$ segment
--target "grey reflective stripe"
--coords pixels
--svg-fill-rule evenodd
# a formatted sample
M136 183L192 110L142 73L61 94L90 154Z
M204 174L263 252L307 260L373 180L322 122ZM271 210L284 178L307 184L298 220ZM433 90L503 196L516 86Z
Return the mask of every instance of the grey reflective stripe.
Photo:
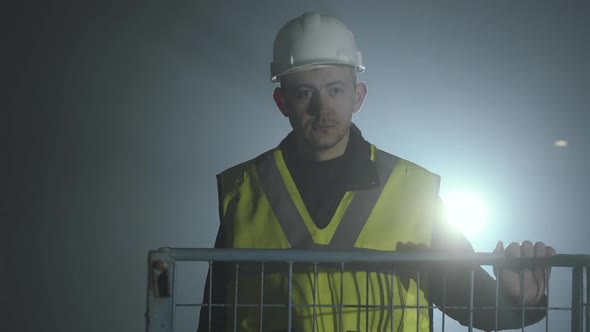
M377 149L375 156L375 163L377 171L377 176L380 186L366 190L360 190L356 192L331 240L329 246L332 248L344 249L353 247L377 202L399 158L385 153Z
M272 150L267 153L261 155L255 164L257 174L263 189L270 203L270 205L281 226L285 235L292 248L307 249L313 249L318 247L313 241L311 236L285 185L275 161Z
M292 248L305 249L346 248L351 248L355 243L378 199L398 159L377 149L375 159L378 178L380 182L378 187L367 190L356 191L328 246L314 243L311 235L292 199L285 185L275 161L272 150L262 155L255 162L256 171L262 187L270 203L272 209L284 233Z

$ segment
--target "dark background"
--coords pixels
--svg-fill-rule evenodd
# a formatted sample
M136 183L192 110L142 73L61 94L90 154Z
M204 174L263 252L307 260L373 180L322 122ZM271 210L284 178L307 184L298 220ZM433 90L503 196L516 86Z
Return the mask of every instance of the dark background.
M362 111L354 119L368 140L388 151L422 165L443 176L442 191L470 190L484 196L490 215L482 232L469 237L477 251L490 252L498 241L544 240L562 253L590 253L587 213L590 179L587 174L590 151L590 110L590 7L588 1L327 1L59 2L36 2L4 8L4 82L7 87L2 109L3 179L2 222L8 247L2 250L2 328L7 331L142 331L144 326L147 251L161 247L212 247L218 223L215 174L275 146L291 128L274 106L269 71L274 35L286 21L311 9L341 17L354 33L368 70L359 77L369 83L369 95ZM186 269L184 296L197 300L202 294L204 268ZM569 305L569 274L568 270L553 275L553 305ZM569 328L568 313L556 312L549 323L554 332ZM197 318L195 310L178 315L181 330L192 330ZM568 140L566 148L554 147L554 140Z

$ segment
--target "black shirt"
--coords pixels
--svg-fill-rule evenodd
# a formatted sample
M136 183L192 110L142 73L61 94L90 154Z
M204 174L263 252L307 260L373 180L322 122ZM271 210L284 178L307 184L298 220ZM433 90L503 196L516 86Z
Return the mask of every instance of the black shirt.
M376 170L370 159L370 144L362 138L359 130L353 125L350 136L349 143L343 155L336 158L324 161L318 161L307 159L297 151L294 133L289 134L281 143L280 147L286 164L307 209L317 227L321 229L325 228L329 223L345 193L349 191L368 189L379 185L375 182Z

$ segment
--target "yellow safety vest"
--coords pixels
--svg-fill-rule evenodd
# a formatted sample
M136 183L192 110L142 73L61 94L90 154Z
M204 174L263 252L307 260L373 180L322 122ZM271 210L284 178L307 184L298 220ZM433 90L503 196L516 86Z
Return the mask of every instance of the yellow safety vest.
M279 148L268 151L257 158L229 169L218 176L221 221L227 232L226 243L233 248L283 249L294 248L308 249L329 248L349 249L356 248L395 251L398 243L430 244L435 203L438 196L440 177L410 162L386 153L371 145L371 159L375 164L380 185L376 188L345 193L332 219L324 229L317 228L309 214L289 172ZM292 331L429 331L429 312L424 294L426 282L415 277L404 279L398 274L382 271L350 270L318 265L315 274L311 266L294 264L292 280ZM267 264L262 284L260 270L248 272L244 265L238 269L237 304L249 306L238 307L236 318L233 309L228 310L228 330L232 330L234 318L239 331L259 331L262 317L263 331L287 331L288 321L288 289L287 265ZM228 287L228 303L233 304L235 299L235 279ZM262 286L264 290L262 316L260 311Z

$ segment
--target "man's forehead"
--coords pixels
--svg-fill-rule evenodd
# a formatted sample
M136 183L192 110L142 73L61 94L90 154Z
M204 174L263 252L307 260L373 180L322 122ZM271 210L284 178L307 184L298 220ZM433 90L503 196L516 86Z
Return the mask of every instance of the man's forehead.
M340 66L327 66L325 67L315 68L297 72L286 75L281 79L288 81L289 85L310 84L331 83L329 82L341 81L345 83L350 82L352 83L353 79L354 69L350 67Z

